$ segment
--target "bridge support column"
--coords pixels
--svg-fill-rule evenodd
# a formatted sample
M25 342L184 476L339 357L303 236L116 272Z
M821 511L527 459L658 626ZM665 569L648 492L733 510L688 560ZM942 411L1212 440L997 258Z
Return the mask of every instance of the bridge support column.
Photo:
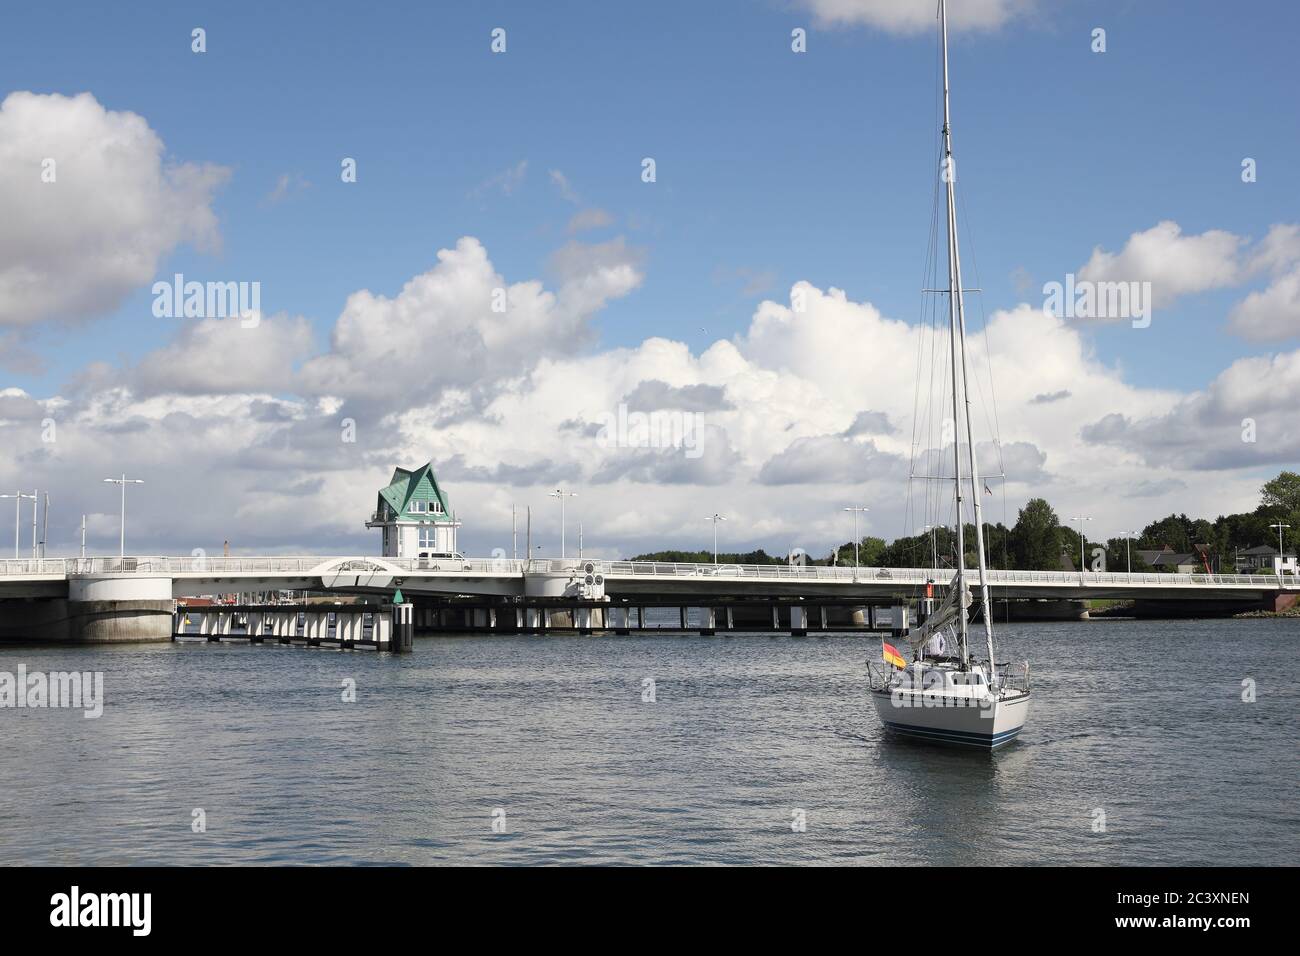
M587 636L591 635L593 630L592 625L593 609L589 607L581 607L575 610L575 622L580 635Z
M771 609L772 617L772 630L779 630L780 626L779 606L774 604Z
M823 605L819 608L820 612L820 628L823 633L827 630L827 608Z
M730 605L726 609L726 629L729 631L733 631L735 626L734 623L734 610Z
M716 610L712 607L701 608L701 623L700 632L701 636L714 636L716 632Z
M791 631L791 636L806 636L807 632L807 609L801 606L792 605L790 609Z
M630 626L631 608L626 607L615 607L610 609L610 614L612 618L611 623L615 631L616 635L627 636L630 632Z

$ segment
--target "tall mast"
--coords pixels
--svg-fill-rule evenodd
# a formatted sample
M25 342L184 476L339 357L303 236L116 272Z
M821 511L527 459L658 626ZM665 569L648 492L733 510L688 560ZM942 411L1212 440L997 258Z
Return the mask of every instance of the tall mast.
M960 449L963 418L968 451L971 494L977 543L979 585L981 593L982 611L989 661L989 679L994 677L993 638L982 519L981 486L975 452L969 393L967 385L968 373L965 343L964 304L956 214L955 175L951 138L946 0L940 0L943 71L943 136L944 158L942 170L946 185L949 267L949 302L953 379L954 444L957 556L956 586L959 602L964 602L965 590L964 546L964 524L962 512L962 466ZM958 617L960 654L964 666L969 660L967 615L964 607Z

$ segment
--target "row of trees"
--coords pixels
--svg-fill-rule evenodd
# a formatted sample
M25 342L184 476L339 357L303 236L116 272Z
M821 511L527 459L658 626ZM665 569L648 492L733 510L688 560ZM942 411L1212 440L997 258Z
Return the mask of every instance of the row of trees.
M1300 535L1300 474L1285 470L1261 488L1261 504L1252 512L1218 516L1214 521L1173 514L1150 523L1131 542L1122 537L1086 542L1084 564L1091 569L1095 563L1094 548L1105 548L1104 567L1110 570L1126 570L1131 557L1133 571L1152 570L1137 552L1170 549L1178 553L1194 553L1197 545L1206 545L1210 567L1216 571L1235 571L1235 551L1263 544L1277 546L1277 532L1269 525L1290 524L1292 536ZM1009 529L1000 523L986 525L986 543L990 567L1030 570L1056 570L1079 567L1081 543L1079 529L1063 524L1049 502L1037 497L1020 509L1015 525ZM864 566L897 567L953 566L956 553L956 533L949 528L940 529L888 542L878 537L865 537L858 543L859 563ZM855 550L851 541L841 545L822 563L853 564ZM968 523L964 529L968 567L975 564L975 528ZM1291 537L1286 550L1291 551L1297 538Z
M1062 523L1052 506L1043 498L1033 498L1020 509L1015 526L1008 528L1000 522L985 526L989 566L1000 569L1045 570L1078 569L1084 543L1083 564L1090 569L1098 562L1093 549L1104 548L1104 569L1126 570L1130 563L1134 572L1153 570L1138 552L1168 549L1181 554L1195 553L1197 545L1205 545L1211 570L1229 572L1236 569L1235 551L1263 544L1277 546L1277 532L1269 526L1280 523L1292 526L1286 549L1291 552L1300 536L1300 473L1284 471L1261 487L1261 504L1251 512L1219 516L1214 521L1173 514L1150 523L1130 542L1122 537L1081 542L1078 529ZM858 544L858 564L868 567L954 567L956 554L956 533L950 528L937 529L887 542L882 537L866 536ZM669 550L634 556L633 560L691 563L713 563L712 551ZM718 553L721 564L786 564L790 556L771 555L762 549L744 553ZM823 558L800 557L803 563L853 565L855 544L849 540ZM975 566L975 527L969 523L964 528L967 567Z

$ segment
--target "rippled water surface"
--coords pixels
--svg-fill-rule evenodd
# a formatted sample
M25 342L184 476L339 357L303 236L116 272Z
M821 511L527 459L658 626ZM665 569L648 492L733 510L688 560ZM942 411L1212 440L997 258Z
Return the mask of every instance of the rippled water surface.
M242 644L0 649L0 671L102 670L107 701L102 718L85 720L79 711L0 709L0 863L486 863L1294 864L1300 844L1296 788L1300 766L1300 622L1284 620L1009 624L1001 634L1006 657L1032 659L1035 700L1021 740L991 756L903 743L884 737L866 692L865 661L879 655L879 641L861 637L423 637L410 656ZM1241 701L1246 677L1256 680L1257 702ZM194 809L204 810L207 832L192 832ZM642 702L644 679L655 680L655 703ZM347 679L355 681L356 703L341 700ZM806 813L806 832L791 829L796 809Z

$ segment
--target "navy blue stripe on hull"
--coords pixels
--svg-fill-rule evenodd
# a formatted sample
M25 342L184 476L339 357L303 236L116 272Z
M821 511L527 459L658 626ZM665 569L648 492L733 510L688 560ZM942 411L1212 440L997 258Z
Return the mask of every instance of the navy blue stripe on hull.
M1018 736L1022 728L1016 728L996 734L982 734L971 732L949 730L908 725L891 722L884 722L887 728L904 736L936 742L975 747L985 749L995 749L1012 741Z

